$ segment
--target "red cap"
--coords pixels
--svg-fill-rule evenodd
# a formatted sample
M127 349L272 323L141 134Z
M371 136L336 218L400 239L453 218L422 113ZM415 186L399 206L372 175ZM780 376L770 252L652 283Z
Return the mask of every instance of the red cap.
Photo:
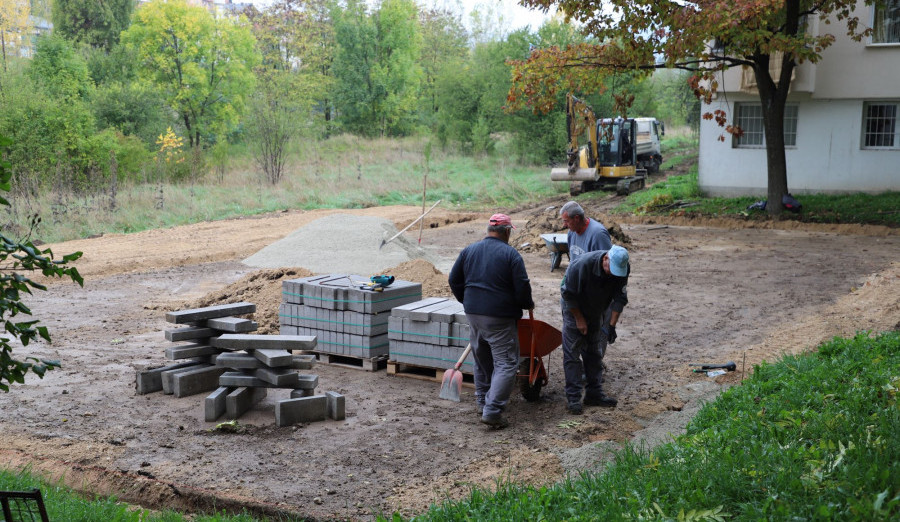
M509 226L512 228L516 228L511 222L510 216L500 213L496 214L492 215L489 221L489 226L499 226L504 225Z

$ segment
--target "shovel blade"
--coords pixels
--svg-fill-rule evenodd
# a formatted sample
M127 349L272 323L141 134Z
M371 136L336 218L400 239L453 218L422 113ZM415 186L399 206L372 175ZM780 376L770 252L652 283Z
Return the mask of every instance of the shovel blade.
M449 369L444 372L439 398L456 402L460 402L460 398L463 376L459 370Z

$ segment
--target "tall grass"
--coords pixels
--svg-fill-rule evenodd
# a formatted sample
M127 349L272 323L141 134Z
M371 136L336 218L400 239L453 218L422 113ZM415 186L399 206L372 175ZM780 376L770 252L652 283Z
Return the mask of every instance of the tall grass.
M585 474L550 487L536 488L513 484L502 485L495 494L479 489L462 501L441 504L416 520L615 520L632 519L677 520L898 520L900 511L900 330L871 337L864 332L851 339L835 339L822 345L818 352L788 357L774 364L762 363L742 386L732 387L702 409L690 423L686 434L652 451L630 446L618 453L614 463L603 473Z
M475 157L434 149L427 167L423 152L427 142L424 138L392 139L366 139L343 135L324 141L299 143L292 148L283 181L275 186L268 184L245 145L232 150L224 177L220 181L212 172L195 182L119 185L115 197L115 208L110 210L108 194L65 195L67 205L59 205L60 195L49 192L12 202L14 209L24 209L4 216L4 228L22 233L28 230L30 214L38 214L42 220L34 235L44 241L55 242L103 233L123 233L291 209L334 208L358 208L397 204L421 205L424 177L427 171L427 201L442 200L442 206L463 209L510 208L531 200L563 192L567 188L550 182L547 168L516 164L500 142L496 154Z

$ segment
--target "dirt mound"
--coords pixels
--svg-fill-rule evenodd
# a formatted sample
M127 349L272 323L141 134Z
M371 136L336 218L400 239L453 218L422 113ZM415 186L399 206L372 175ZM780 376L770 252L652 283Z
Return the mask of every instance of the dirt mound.
M256 334L279 334L279 319L278 314L279 306L282 301L282 280L291 279L315 275L305 268L279 268L260 270L252 273L229 285L221 290L208 294L201 298L186 304L185 309L195 308L246 301L257 305L257 312L251 316L259 325Z
M293 279L315 275L305 268L279 268L255 271L222 289L208 294L196 300L185 303L179 308L188 309L247 301L257 305L257 312L251 316L259 325L255 333L273 335L279 333L279 306L282 301L282 282L287 279ZM400 264L383 272L401 280L419 282L423 284L423 296L452 296L446 277L429 262L422 259L415 259Z
M520 252L546 252L546 246L540 235L546 233L563 233L568 232L559 216L559 206L550 206L538 211L530 217L524 226L516 230L511 240ZM632 245L632 239L626 235L619 225L608 216L592 210L589 206L585 211L587 217L599 220L608 230L612 238L613 243L624 246L630 249Z
M422 283L423 286L422 291L424 297L452 297L452 293L448 285L447 276L440 271L431 263L422 259L415 259L400 264L392 269L385 272L387 274L392 275L397 279Z

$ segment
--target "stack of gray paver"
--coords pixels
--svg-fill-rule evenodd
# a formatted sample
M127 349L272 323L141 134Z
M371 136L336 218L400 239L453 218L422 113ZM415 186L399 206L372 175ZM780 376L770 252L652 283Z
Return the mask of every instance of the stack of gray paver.
M328 274L283 281L283 297L279 312L281 333L293 335L313 335L319 340L315 352L330 362L341 362L346 357L361 363L364 369L373 370L379 368L374 362L385 361L389 356L388 321L391 308L422 300L422 283L397 280L379 291L363 288L370 279L358 275Z
M461 303L449 298L432 297L393 308L389 321L390 361L424 368L443 369L453 368L458 361L469 341L469 326ZM464 373L473 373L473 357L470 353L459 369Z
M189 341L187 345L175 345L166 349L166 358L187 361L172 365L137 372L137 393L142 394L160 390L181 397L214 390L204 401L204 416L206 421L215 421L223 415L235 420L266 397L268 388L290 389L290 399L276 401L276 423L280 426L329 418L340 420L345 416L344 397L334 392L315 395L319 376L300 374L297 370L312 368L316 357L309 355L293 355L292 350L305 351L316 347L316 338L311 336L289 335L261 335L247 334L257 329L256 322L232 316L255 313L255 304L243 302L232 304L172 312L165 314L168 322L187 326L165 331L166 340L176 342Z

